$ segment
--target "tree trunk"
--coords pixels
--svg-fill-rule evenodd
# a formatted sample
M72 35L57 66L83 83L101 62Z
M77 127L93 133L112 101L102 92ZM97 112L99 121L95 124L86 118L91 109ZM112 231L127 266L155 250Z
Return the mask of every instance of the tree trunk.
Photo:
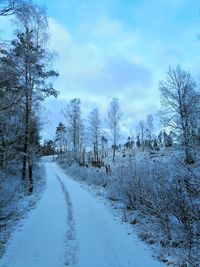
M113 163L115 161L116 147L115 143L113 146Z
M29 178L29 194L32 194L33 190L33 184L32 169L32 164L31 159L28 160L28 164Z
M29 111L28 96L28 92L26 92L26 99L25 116L25 135L24 144L24 148L23 152L24 152L22 168L22 176L24 180L26 177L27 166L28 152L29 133Z
M188 127L186 122L186 126L184 130L184 139L185 155L185 162L188 164L193 164L195 162L191 154L189 140L189 132Z
M117 140L116 135L116 131L114 134L113 150L113 163L115 161L116 147L116 138Z
M85 149L83 149L83 166L85 166Z

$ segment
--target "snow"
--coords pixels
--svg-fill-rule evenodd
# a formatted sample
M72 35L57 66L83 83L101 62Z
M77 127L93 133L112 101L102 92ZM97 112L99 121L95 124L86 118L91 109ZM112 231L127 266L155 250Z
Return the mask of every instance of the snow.
M147 246L140 241L132 234L130 235L127 229L119 221L115 221L114 216L106 206L87 191L83 189L79 183L69 178L61 168L55 163L49 160L45 163L47 179L47 186L43 196L35 210L31 211L29 216L22 223L21 231L17 231L13 234L6 252L0 263L0 267L64 267L64 266L87 267L160 267L165 265L156 261L151 257L151 253Z
M44 171L44 167L42 163L38 162L34 167L34 184L33 193L30 195L27 194L27 185L26 181L21 179L21 164L11 161L8 164L7 168L0 170L0 260L5 251L7 244L7 242L12 233L17 227L20 222L21 224L21 219L26 217L30 210L34 209L39 200L43 194L46 182Z

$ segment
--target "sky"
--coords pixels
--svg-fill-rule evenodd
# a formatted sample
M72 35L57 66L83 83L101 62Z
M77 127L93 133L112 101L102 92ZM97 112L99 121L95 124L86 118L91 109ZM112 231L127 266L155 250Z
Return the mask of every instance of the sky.
M200 40L197 36L200 32L200 2L195 0L89 0L36 0L35 3L46 8L49 19L49 28L51 39L49 43L51 49L58 52L53 66L59 71L60 76L55 82L55 87L60 93L57 99L51 98L45 101L46 113L48 118L43 135L51 138L54 134L58 122L64 120L60 110L66 106L68 101L73 98L81 98L85 115L96 107L101 111L102 117L106 117L106 111L112 98L118 98L124 117L124 130L128 132L131 128L133 131L140 120L145 120L149 113L156 114L160 108L159 81L165 79L168 67L181 64L185 70L189 70L198 80L200 68Z

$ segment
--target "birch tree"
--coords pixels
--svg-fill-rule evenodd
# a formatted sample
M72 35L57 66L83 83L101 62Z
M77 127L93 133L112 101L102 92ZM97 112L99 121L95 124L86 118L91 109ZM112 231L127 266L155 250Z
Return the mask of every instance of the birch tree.
M99 148L101 136L102 131L101 130L101 122L99 114L99 111L96 107L89 115L89 130L92 142L92 144L94 147L94 158L95 162L98 162L99 160Z
M64 115L66 119L67 130L70 144L71 144L74 160L78 161L82 148L83 150L84 137L83 135L84 129L82 117L81 108L81 100L77 98L75 98L71 100L67 106L63 111Z
M107 113L107 120L111 135L112 144L113 150L113 161L115 161L115 157L116 153L117 143L119 139L119 134L121 126L121 123L122 113L120 109L118 100L117 98L113 98L111 102L110 101L110 106Z
M196 114L199 114L200 95L198 91L195 83L189 72L185 71L179 65L175 68L170 67L165 81L160 82L159 89L160 87L162 108L161 116L162 122L166 128L170 129L174 131L178 132L183 141L183 145L185 154L185 162L190 164L194 162L194 158L192 152L192 134L191 129L196 126Z

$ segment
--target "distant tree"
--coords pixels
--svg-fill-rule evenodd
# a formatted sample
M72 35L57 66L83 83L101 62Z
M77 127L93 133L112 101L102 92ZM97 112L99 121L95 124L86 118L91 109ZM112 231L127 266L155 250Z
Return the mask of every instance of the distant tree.
M106 136L104 135L102 135L101 138L101 157L104 157L102 158L106 157L107 151L106 153L108 142L108 140Z
M179 65L175 68L169 68L167 75L166 81L160 82L160 87L162 108L161 116L162 122L164 126L179 133L180 136L183 140L183 144L185 155L185 163L193 163L194 159L192 153L192 134L191 132L192 126L196 124L196 114L199 114L200 95L197 89L196 85L189 72L184 71Z
M163 143L163 132L161 130L158 136L158 145L162 145Z
M108 124L111 134L112 143L113 153L113 161L115 161L115 156L116 152L117 144L119 138L119 134L121 126L121 123L122 113L120 109L118 99L114 98L113 98L110 104L110 106L107 113L108 120Z
M62 122L60 122L56 129L56 133L55 144L58 148L59 154L60 157L66 150L67 141L66 136L66 128Z
M151 114L150 113L147 117L146 123L148 134L148 138L149 144L151 144L153 131L154 127L153 122L153 115Z
M127 138L127 141L124 145L125 148L129 150L129 151L130 156L132 151L133 153L133 150L134 142L130 136Z
M141 146L140 138L138 134L137 138L136 145L139 150Z
M42 154L43 156L54 155L55 153L55 145L53 140L44 140L44 143L41 147Z
M127 139L126 146L126 148L130 150L131 148L131 138L130 135Z

